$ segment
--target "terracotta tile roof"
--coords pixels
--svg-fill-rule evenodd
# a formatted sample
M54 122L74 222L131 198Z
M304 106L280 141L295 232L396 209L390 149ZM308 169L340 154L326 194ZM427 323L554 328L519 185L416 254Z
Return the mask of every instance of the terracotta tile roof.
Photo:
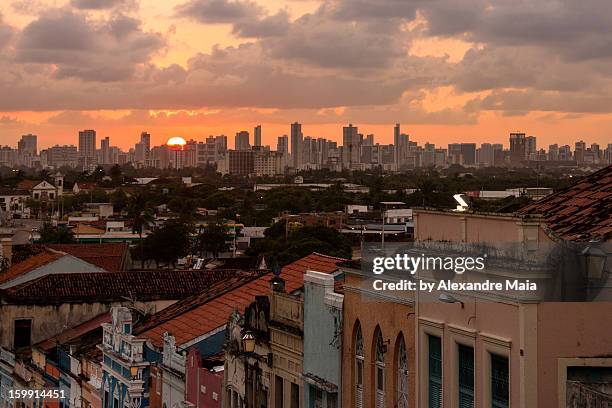
M124 243L104 243L100 244L50 244L45 246L55 250L64 252L111 272L121 271L125 270L125 264L128 254L128 244Z
M518 215L541 215L549 228L555 236L565 240L576 241L607 240L612 239L612 165L587 176L565 189L544 198L519 210Z
M144 300L157 300L161 299L176 300L182 299L204 291L214 284L245 272L234 270L197 271L172 270L154 270L150 271L69 273L51 274L3 291L0 295L4 301L9 303L34 304L83 303L104 302L131 299Z
M244 312L245 308L254 301L256 296L267 295L270 291L269 281L273 277L272 273L266 273L261 277L227 291L219 296L209 299L201 299L205 302L193 305L185 311L182 307L181 302L174 304L160 312L165 314L164 318L157 319L158 325L149 324L140 329L134 328L139 337L149 338L153 344L159 348L163 347L163 334L168 331L175 337L177 345L181 345L225 325L233 310ZM313 253L282 268L281 276L285 281L285 288L287 292L293 292L303 286L303 277L307 269L325 273L334 273L345 259Z
M15 188L5 187L0 187L0 196L29 196L30 194L27 190L13 189Z
M58 343L63 344L70 343L83 337L89 333L99 331L101 340L102 335L101 324L105 323L109 323L112 321L112 317L110 313L103 313L74 327L67 329L58 335L38 343L34 346L45 352L52 350Z
M66 255L61 252L50 250L45 250L28 258L20 262L14 264L5 272L0 274L0 283L4 283L23 275L37 268L41 267L57 260Z
M37 185L42 181L38 180L31 180L27 179L19 182L17 186L17 189L30 191Z

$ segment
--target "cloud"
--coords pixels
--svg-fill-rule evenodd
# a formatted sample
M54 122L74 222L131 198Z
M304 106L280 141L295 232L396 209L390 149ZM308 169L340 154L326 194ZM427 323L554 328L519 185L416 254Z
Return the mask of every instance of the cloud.
M125 8L132 9L137 7L137 3L133 0L71 0L70 3L72 6L78 9L89 10L101 10L117 8Z
M241 20L235 22L232 30L233 34L239 37L262 38L283 36L290 28L289 16L286 10L280 10L277 14L261 17L241 19Z
M50 12L43 15L24 28L16 47L17 60L25 63L52 64L55 68L53 76L57 79L70 78L78 78L88 81L98 81L102 82L124 80L131 78L140 65L148 63L152 55L163 48L164 40L160 34L142 31L138 20L119 14L108 20L97 21L90 19L84 15L64 9Z
M192 0L176 7L176 16L192 19L201 23L211 24L232 23L245 19L251 19L255 18L263 13L263 9L253 1L245 0Z
M0 12L0 50L2 50L9 42L12 38L14 34L14 29L3 21L3 16Z

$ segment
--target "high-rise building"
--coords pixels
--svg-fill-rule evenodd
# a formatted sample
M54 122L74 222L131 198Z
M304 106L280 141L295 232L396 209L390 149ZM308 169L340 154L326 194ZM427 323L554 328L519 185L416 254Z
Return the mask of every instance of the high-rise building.
M575 143L574 158L578 164L584 163L585 162L585 158L586 144L584 141L580 140Z
M525 138L525 160L535 160L536 158L537 146L536 141L536 137L534 136L529 136Z
M361 148L363 139L363 135L358 133L358 128L353 126L351 123L347 126L343 127L343 155L342 159L344 168L352 168L354 164L360 163L361 153Z
M247 131L241 131L236 133L235 138L235 150L250 150L249 132Z
M282 135L277 138L277 152L278 152L284 155L288 155L289 151L289 139L287 135Z
M510 147L510 161L512 165L517 165L521 163L525 159L526 155L526 148L525 133L520 133L510 133L509 143Z
M254 146L258 147L261 146L262 146L262 142L261 125L257 125L254 129Z
M406 164L408 157L410 141L409 140L409 135L401 133L400 125L398 122L394 127L394 160L395 168L398 172L402 166L402 165Z
M228 160L229 164L228 169L230 174L235 175L248 176L255 173L255 156L256 152L252 150L229 150L228 153Z
M493 145L489 143L483 143L479 149L478 160L478 164L482 166L489 167L493 166L494 162L494 154Z
M23 135L18 143L18 151L20 155L26 153L30 154L32 156L37 156L37 136L32 134L26 134L28 135Z
M298 171L301 167L301 162L302 158L301 153L302 149L303 135L302 131L301 124L297 122L291 124L291 148L292 166Z
M552 161L556 161L559 160L559 146L556 144L551 144L553 145L549 145L548 154L548 160Z
M81 166L83 170L90 170L94 168L96 164L96 134L95 130L84 130L79 132L79 161Z
M62 146L56 145L51 147L46 150L47 160L47 165L54 168L59 169L60 167L67 166L75 169L78 165L79 159L77 147L72 145L68 146Z
M569 145L559 146L559 160L563 161L567 161L572 160L572 155L571 148Z
M151 135L148 133L143 131L140 136L140 140L142 152L141 157L137 159L145 166L149 166L150 164L149 162L151 154Z
M111 138L107 137L101 140L101 164L106 165L111 163L110 156L110 139Z

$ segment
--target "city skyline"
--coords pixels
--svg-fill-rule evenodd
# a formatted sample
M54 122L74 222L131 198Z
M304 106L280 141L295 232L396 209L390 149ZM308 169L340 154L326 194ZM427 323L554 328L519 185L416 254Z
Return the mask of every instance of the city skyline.
M561 1L539 2L521 10L501 1L438 2L342 0L315 1L171 0L162 2L150 0L13 0L0 3L0 66L6 74L0 82L0 94L11 96L0 100L0 143L14 146L22 134L39 134L42 147L69 143L76 131L92 128L124 149L136 143L143 128L150 132L155 145L172 136L199 139L218 134L233 135L236 131L262 124L262 143L273 144L277 136L289 133L288 124L297 121L304 124L304 135L341 141L340 127L352 121L383 143L392 143L394 122L400 122L413 141L443 145L454 141L504 143L509 132L522 130L535 135L542 144L570 144L580 139L605 145L611 141L612 111L609 47L612 23L604 0L589 0L589 8Z

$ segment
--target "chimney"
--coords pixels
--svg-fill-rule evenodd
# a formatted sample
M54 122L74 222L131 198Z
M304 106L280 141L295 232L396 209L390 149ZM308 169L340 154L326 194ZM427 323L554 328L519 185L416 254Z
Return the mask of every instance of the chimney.
M9 267L12 263L12 238L8 237L10 238L1 238L0 241L0 254L3 258L7 260Z

